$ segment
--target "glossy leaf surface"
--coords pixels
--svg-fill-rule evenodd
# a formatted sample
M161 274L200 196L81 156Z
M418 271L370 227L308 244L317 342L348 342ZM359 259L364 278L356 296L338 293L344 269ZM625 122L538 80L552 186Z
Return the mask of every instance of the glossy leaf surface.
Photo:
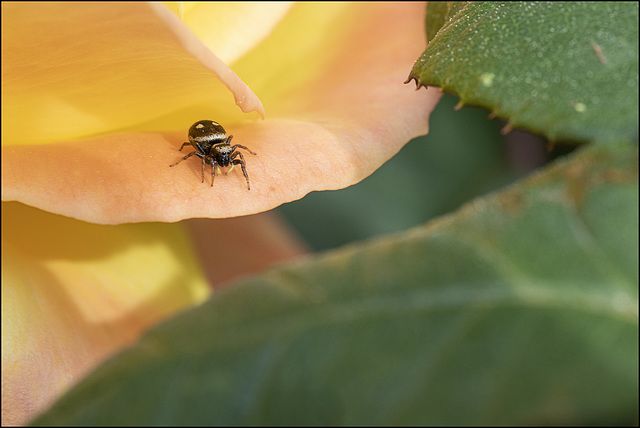
M350 247L256 277L214 296L211 301L170 321L148 334L138 345L104 365L35 423L39 424L213 424L266 425L299 424L579 424L609 422L614 414L620 423L634 423L638 398L638 203L637 148L625 145L592 146L499 194L470 203L457 212L403 234Z
M510 127L522 127L544 135L551 140L599 141L608 142L619 140L636 141L638 134L638 4L619 2L455 2L448 4L430 4L427 15L427 32L430 42L421 57L416 62L409 77L419 85L435 85L460 97L463 104L479 105L490 109L497 115L508 119Z

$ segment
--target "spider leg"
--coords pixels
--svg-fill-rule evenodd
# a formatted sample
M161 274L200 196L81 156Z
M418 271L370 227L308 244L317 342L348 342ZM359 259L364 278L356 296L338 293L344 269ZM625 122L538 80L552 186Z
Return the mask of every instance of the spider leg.
M179 151L183 151L182 150L184 147L185 146L192 144L188 142L185 142L185 144L184 142L179 150Z
M212 170L211 174L212 178L211 183L211 187L213 187L213 185L215 177L215 170L217 166L217 164L213 157L211 157L209 158L211 165Z
M202 156L199 153L194 151L185 156L181 159L175 163L170 165L170 167L176 166L177 165L181 162L185 160L194 155Z
M247 183L248 189L249 190L250 190L250 186L249 179L246 169L246 164L243 156L241 152L236 152L232 157L232 165L239 164L241 167ZM237 156L241 157L239 158L241 159L236 159Z
M236 148L241 148L248 151L250 153L254 155L256 155L258 154L252 151L246 147L242 145L236 145L232 147L232 151L236 150ZM238 153L240 153L239 151Z

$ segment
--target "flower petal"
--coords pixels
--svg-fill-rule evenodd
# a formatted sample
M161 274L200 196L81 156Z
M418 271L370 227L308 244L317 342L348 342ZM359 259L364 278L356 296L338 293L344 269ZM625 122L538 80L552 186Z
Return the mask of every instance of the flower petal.
M293 2L262 2L204 2L182 3L178 7L175 2L166 3L167 7L173 11L195 34L200 40L226 64L232 64L268 36L288 12Z
M151 5L160 18L163 19L169 29L174 33L186 50L199 59L201 63L211 70L224 82L234 95L235 102L241 109L245 113L256 111L264 118L265 114L264 109L260 101L246 84L217 56L176 16L162 5L153 2Z
M179 310L203 301L209 294L209 289L191 253L180 226L163 224L143 224L112 227L93 225L50 214L20 204L2 203L2 424L24 424L79 379L114 352L131 343L146 329Z
M271 211L252 216L246 216L224 219L194 219L183 222L190 233L203 267L211 285L215 288L231 285L230 282L240 277L255 273L263 272L274 265L302 257L311 250L302 240L275 212ZM225 237L221 240L211 237Z
M189 126L203 110L223 121L246 121L247 117L235 105L233 96L224 80L231 80L233 88L242 90L238 98L251 97L236 75L209 52L205 59L216 66L207 68L183 47L186 26L182 25L182 42L176 38L176 33L153 10L159 8L143 3L2 3L2 84L2 144L38 144L75 139L125 129L148 130L179 130ZM219 75L210 72L213 67Z
M295 5L270 37L233 65L240 75L246 76L267 107L268 120L262 122L222 121L218 117L194 116L192 120L213 119L224 124L228 134L234 135L233 143L245 145L258 155L244 154L252 189L248 191L239 166L229 176L218 176L212 189L209 166L202 184L200 159L194 156L172 168L168 167L193 150L178 151L186 137L186 129L180 133L144 134L127 133L42 147L3 147L3 200L16 200L54 212L98 223L113 224L144 221L173 221L196 217L229 217L257 213L300 198L312 191L344 188L363 179L396 153L410 138L427 133L429 115L440 97L439 91L416 91L403 83L415 59L424 48L424 4L387 3L307 3Z

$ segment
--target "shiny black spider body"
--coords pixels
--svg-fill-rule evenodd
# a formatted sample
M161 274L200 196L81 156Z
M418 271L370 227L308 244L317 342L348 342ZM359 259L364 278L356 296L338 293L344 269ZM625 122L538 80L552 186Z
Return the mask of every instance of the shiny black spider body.
M202 183L204 179L205 164L210 163L212 170L212 179L211 186L213 186L216 168L220 174L219 167L231 167L227 174L232 170L235 165L240 165L247 182L248 191L250 189L249 178L247 173L245 160L243 154L236 149L243 149L254 155L257 155L246 147L241 145L230 146L230 142L233 137L232 135L227 136L226 132L222 126L216 122L209 120L202 120L195 123L190 127L188 135L189 141L184 143L180 149L180 152L187 144L192 146L197 150L188 154L178 161L169 167L172 167L194 155L199 156L202 160Z

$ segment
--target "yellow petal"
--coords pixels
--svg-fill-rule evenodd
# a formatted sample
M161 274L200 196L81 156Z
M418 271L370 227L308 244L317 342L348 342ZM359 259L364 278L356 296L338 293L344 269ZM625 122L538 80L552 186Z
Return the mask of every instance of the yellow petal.
M180 226L164 224L145 224L110 227L87 224L14 203L2 203L2 424L23 424L111 354L136 340L143 331L177 311L203 301L209 294L208 286L193 258Z
M149 130L175 130L187 127L205 110L222 121L248 120L235 105L233 95L224 79L233 81L235 89L240 87L237 76L210 53L202 53L198 59L185 49L185 44L193 47L195 36L189 37L183 24L181 29L171 28L154 10L154 6L143 3L9 3L2 2L2 144L39 144L78 138L124 129ZM237 95L246 98L251 91ZM209 63L215 63L216 75ZM204 57L208 64L200 62Z
M152 3L151 6L161 19L163 19L168 28L172 31L187 51L200 60L200 62L216 74L226 85L234 95L235 103L246 113L256 111L264 118L265 114L264 109L260 101L246 84L217 56L178 18L162 5Z
M438 90L418 91L403 83L413 63L424 47L424 3L296 3L270 36L234 64L234 69L249 82L268 110L265 122L226 121L200 113L180 132L114 134L82 141L72 141L37 147L3 147L2 158L3 200L16 200L53 212L92 222L110 224L146 221L173 221L196 217L229 217L257 213L300 198L312 191L343 188L362 180L395 154L412 138L427 133L429 116L440 97ZM233 144L241 144L256 152L257 156L245 153L246 167L251 183L249 192L239 166L226 176L218 176L212 189L209 165L202 183L202 162L196 155L172 168L168 167L193 150L188 146L183 152L177 151L186 140L187 127L199 119L212 119L224 124L228 134L234 135Z
M284 17L292 6L293 2L206 2L184 3L169 2L165 3L195 34L210 50L226 64L232 64L268 36Z

